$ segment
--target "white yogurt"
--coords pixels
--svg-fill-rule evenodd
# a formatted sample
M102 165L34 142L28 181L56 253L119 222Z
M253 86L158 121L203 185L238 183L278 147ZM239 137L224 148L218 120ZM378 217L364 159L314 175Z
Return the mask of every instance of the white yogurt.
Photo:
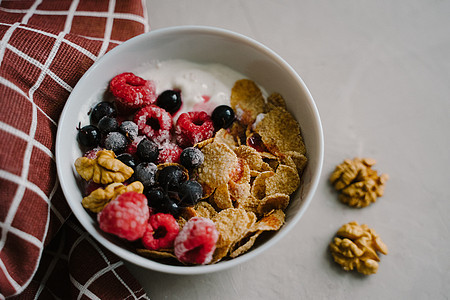
M220 104L230 105L230 101L231 89L236 81L247 77L240 73L235 71L228 67L218 64L200 64L191 62L184 60L168 60L152 63L139 71L135 74L147 80L152 80L155 82L157 95L166 90L170 90L177 89L181 91L182 105L180 109L174 116L175 121L181 113L192 111L206 111L209 115Z

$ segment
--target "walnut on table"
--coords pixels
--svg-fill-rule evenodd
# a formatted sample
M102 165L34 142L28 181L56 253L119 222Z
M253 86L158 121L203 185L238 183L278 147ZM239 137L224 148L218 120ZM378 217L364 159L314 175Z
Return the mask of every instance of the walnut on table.
M330 244L330 248L331 254L335 262L339 264L344 270L348 271L356 269L360 273L367 275L373 274L377 272L380 259L377 254L377 252L387 255L388 251L387 247L373 229L370 228L365 224L360 225L356 222L349 222L351 223L344 224L338 231L335 238Z
M336 190L340 192L339 197L340 201L352 207L365 207L374 202L376 202L377 198L383 196L385 184L389 177L386 173L379 176L376 171L371 168L377 162L373 159L369 158L354 158L353 160L347 159L341 164L337 166L330 177L330 181Z

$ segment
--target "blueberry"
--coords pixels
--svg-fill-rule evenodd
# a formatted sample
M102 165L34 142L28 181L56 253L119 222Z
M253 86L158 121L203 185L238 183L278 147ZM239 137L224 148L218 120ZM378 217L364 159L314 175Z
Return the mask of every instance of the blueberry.
M156 104L160 107L164 109L171 114L172 114L176 112L180 109L182 101L181 99L181 95L179 91L171 90L166 90L159 95L157 99Z
M93 108L91 112L90 119L92 124L97 124L103 116L113 117L117 115L117 112L113 104L109 102L104 101L99 103Z
M119 127L119 125L116 119L112 117L106 116L105 116L101 118L97 126L100 131L104 134L106 134L110 132L117 131Z
M187 180L180 185L179 189L179 193L181 196L181 201L184 207L185 206L190 206L194 205L202 198L203 190L201 184L194 180Z
M165 193L165 196L162 208L162 212L167 213L169 213L175 216L179 215L181 211L180 200L178 193L173 191L169 191Z
M142 183L146 188L149 187L154 186L156 183L156 178L155 180L157 170L157 166L153 163L149 162L141 162L136 166L134 174L134 178Z
M145 196L147 197L149 206L154 208L159 211L163 210L163 208L168 196L167 195L160 187L158 187L149 190L145 192Z
M119 155L116 158L122 162L126 165L132 168L133 169L135 169L136 165L136 163L133 156L131 154L127 153L123 153Z
M235 119L235 114L232 108L226 105L221 105L217 107L216 107L212 113L211 118L216 128L227 128L232 124Z
M159 171L158 176L158 181L161 186L167 191L176 191L182 182L183 182L187 179L185 174L181 168L175 165L171 165L166 167Z
M123 152L126 148L128 144L128 141L124 135L118 132L110 132L106 137L104 143L104 145L106 149L114 151L115 153L119 153Z
M141 141L140 141L137 147L137 154L139 158L143 161L150 162L155 162L157 159L159 155L159 150L158 145L154 142L146 138L145 138Z
M82 146L89 147L89 148L96 147L100 143L101 135L100 131L99 130L96 126L92 125L87 125L81 128L77 128L78 132L77 137L78 141Z
M186 147L182 152L180 156L180 163L185 167L188 169L192 169L201 165L204 161L204 156L200 149L199 149L195 147Z
M137 124L132 121L125 121L123 122L122 122L119 128L119 132L120 132L125 135L125 136L131 140L134 140L138 135L138 128Z

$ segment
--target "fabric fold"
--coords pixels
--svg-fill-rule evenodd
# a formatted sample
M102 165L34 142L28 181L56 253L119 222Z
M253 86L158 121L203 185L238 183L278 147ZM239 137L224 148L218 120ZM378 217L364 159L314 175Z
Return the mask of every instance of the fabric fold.
M144 291L114 254L103 248L86 233L72 215L64 197L57 177L54 153L58 120L67 98L80 78L95 61L108 51L126 40L149 30L145 1L67 0L59 1L41 0L37 1L9 1L0 3L0 140L0 205L0 298L16 295L20 298L80 298L84 295L90 298L111 299L110 292L114 290L114 298L126 298L141 299L146 298ZM90 263L87 257L96 257L97 264Z

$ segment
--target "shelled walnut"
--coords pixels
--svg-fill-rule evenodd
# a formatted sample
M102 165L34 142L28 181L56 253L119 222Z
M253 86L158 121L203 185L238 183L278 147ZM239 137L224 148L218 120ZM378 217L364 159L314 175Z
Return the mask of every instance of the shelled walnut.
M376 202L377 198L383 196L385 184L389 177L386 173L379 176L376 171L371 168L376 163L374 159L368 158L354 158L353 160L347 159L341 164L337 166L330 177L330 181L336 190L340 192L339 197L340 201L352 207L365 207L374 202Z
M92 180L96 183L107 184L115 182L120 183L130 178L134 171L129 167L119 160L114 157L116 157L113 151L109 150L102 150L97 152L96 159L90 159L86 157L79 157L74 163L77 173L86 181Z
M100 212L110 201L114 199L119 195L130 191L134 191L138 193L143 193L144 187L140 181L136 181L130 184L125 185L121 183L112 183L104 188L99 188L93 191L87 196L82 199L82 206L96 213Z
M376 273L378 269L378 263L380 260L377 254L378 251L386 255L388 251L387 247L373 229L370 228L365 224L360 225L356 222L349 222L351 223L344 224L338 231L333 241L330 245L331 254L335 262L339 264L344 270L348 271L356 269L359 272L363 274L368 275Z

